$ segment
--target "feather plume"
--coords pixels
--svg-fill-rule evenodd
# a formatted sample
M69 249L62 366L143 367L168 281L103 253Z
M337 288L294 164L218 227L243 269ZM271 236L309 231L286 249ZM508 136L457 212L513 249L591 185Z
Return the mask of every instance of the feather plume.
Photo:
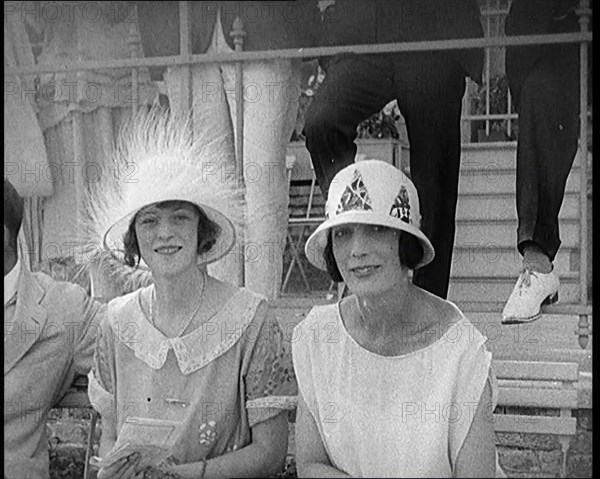
M231 166L236 162L224 147L221 154L215 155L215 142L222 142L222 138L193 138L190 119L173 115L170 111L155 105L135 114L125 123L118 137L108 169L97 182L91 183L84 200L85 209L78 242L81 246L79 260L86 263L99 262L104 271L121 286L121 291L131 291L151 283L151 272L142 264L137 269L125 265L122 259L122 237L134 215L140 208L149 204L172 199L189 201L198 204L208 215L219 218L219 213L229 220L223 229L235 229L239 240L244 227L244 191L236 182ZM216 261L218 252L206 262Z

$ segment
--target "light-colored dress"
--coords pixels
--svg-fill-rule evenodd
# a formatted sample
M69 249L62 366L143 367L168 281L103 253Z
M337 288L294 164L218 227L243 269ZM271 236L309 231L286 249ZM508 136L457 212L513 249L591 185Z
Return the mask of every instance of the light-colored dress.
M101 413L110 409L116 414L117 432L129 416L184 422L173 449L173 456L181 463L195 462L242 448L251 442L251 427L295 406L297 388L292 366L289 345L263 297L243 288L234 294L209 321L181 338L168 339L149 322L141 307L142 298L147 300L154 286L152 285L111 301L108 306L107 320L103 323L95 357L95 366L89 375L89 397L95 408Z
M491 366L491 354L484 345L486 340L464 315L434 343L418 351L400 356L382 356L364 349L350 335L343 324L338 304L314 307L307 317L294 329L293 358L299 390L316 424L323 444L333 466L355 477L452 477L458 454L465 440L486 382L490 379L494 405L497 388Z

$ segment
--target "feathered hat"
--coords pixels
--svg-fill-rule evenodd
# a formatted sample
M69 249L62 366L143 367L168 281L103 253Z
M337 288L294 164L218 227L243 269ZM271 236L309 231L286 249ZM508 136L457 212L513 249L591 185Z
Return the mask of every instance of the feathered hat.
M91 183L86 199L86 219L82 229L85 243L87 260L101 258L120 279L139 287L151 282L150 272L142 259L138 268L127 267L124 262L124 249L123 238L137 212L144 207L161 202L175 200L191 202L203 210L209 219L220 227L220 232L213 247L208 251L198 255L198 265L206 265L222 258L233 248L236 240L236 229L240 230L243 226L243 192L232 178L214 174L216 165L223 165L233 162L233 158L207 158L205 152L208 142L216 139L195 139L192 134L191 123L188 119L173 115L170 111L156 105L134 114L121 130L112 157L111 165L98 182Z

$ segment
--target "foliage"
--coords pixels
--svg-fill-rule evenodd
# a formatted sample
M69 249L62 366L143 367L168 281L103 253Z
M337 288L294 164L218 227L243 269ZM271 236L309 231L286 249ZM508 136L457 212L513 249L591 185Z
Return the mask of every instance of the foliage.
M396 103L394 102L387 105L379 112L359 124L357 128L358 138L374 138L378 139L391 138L397 139L400 137L396 124L400 119L400 113Z
M486 102L489 90L489 101L490 103L489 114L504 114L508 113L508 99L509 91L507 78L503 75L491 77L487 84L482 85L472 97L471 110L472 114L477 115L486 115ZM503 132L508 136L508 120L505 119L501 120L489 120L491 131ZM515 125L514 119L511 126ZM486 122L482 121L484 127Z
M489 89L490 107L490 114L496 114L507 113L508 107L508 84L506 76L497 76L490 78L488 84L482 85L472 97L472 113L474 114L481 115L486 113L486 103L487 93Z
M65 446L49 443L49 460L50 464L49 469L51 479L78 479L83 477L85 462L85 448L79 445Z
M381 110L359 124L357 128L357 137L363 139L371 138L376 139L394 138L398 139L400 135L398 131L397 124L401 117L396 102L391 102ZM305 114L315 94L324 80L326 75L320 66L316 65L314 71L308 76L305 84L301 85L301 94L299 102L299 108L296 127L292 136L292 141L300 141L305 139L302 131L304 127Z
M297 472L295 458L292 456L287 456L285 461L284 470L274 476L275 478L286 479L293 479L298 477Z

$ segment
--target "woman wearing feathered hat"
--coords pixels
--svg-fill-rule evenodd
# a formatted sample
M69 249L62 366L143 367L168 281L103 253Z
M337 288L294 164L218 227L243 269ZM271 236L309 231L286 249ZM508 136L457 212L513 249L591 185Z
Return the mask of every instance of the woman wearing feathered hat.
M294 331L293 358L299 391L296 439L298 472L301 477L489 477L495 474L495 447L492 414L496 385L490 366L492 357L484 345L486 338L479 333L455 305L411 284L410 272L429 263L434 258L434 248L420 229L419 201L416 189L408 177L391 165L377 160L365 160L353 164L340 171L333 180L326 205L326 219L308 239L305 249L309 261L318 268L328 271L334 281L344 281L351 293L336 304L315 307Z
M116 176L96 186L89 202L89 230L102 238L103 251L110 253L112 267L120 260L117 274L140 281L142 275L149 285L112 300L98 341L94 367L89 376L89 397L103 419L99 463L126 441L130 447L145 434L169 446L168 458L160 464L161 472L184 477L229 477L273 474L282 467L287 449L287 415L282 413L294 406L296 387L289 354L283 336L263 297L209 276L205 266L225 256L235 244L235 212L242 210L238 192L228 182L214 184L202 174L202 146L191 140L189 125L155 108L137 115L122 133L116 151L115 172L129 164L128 175ZM152 459L133 446L134 452L114 462L105 461L98 478L136 477L147 472Z

